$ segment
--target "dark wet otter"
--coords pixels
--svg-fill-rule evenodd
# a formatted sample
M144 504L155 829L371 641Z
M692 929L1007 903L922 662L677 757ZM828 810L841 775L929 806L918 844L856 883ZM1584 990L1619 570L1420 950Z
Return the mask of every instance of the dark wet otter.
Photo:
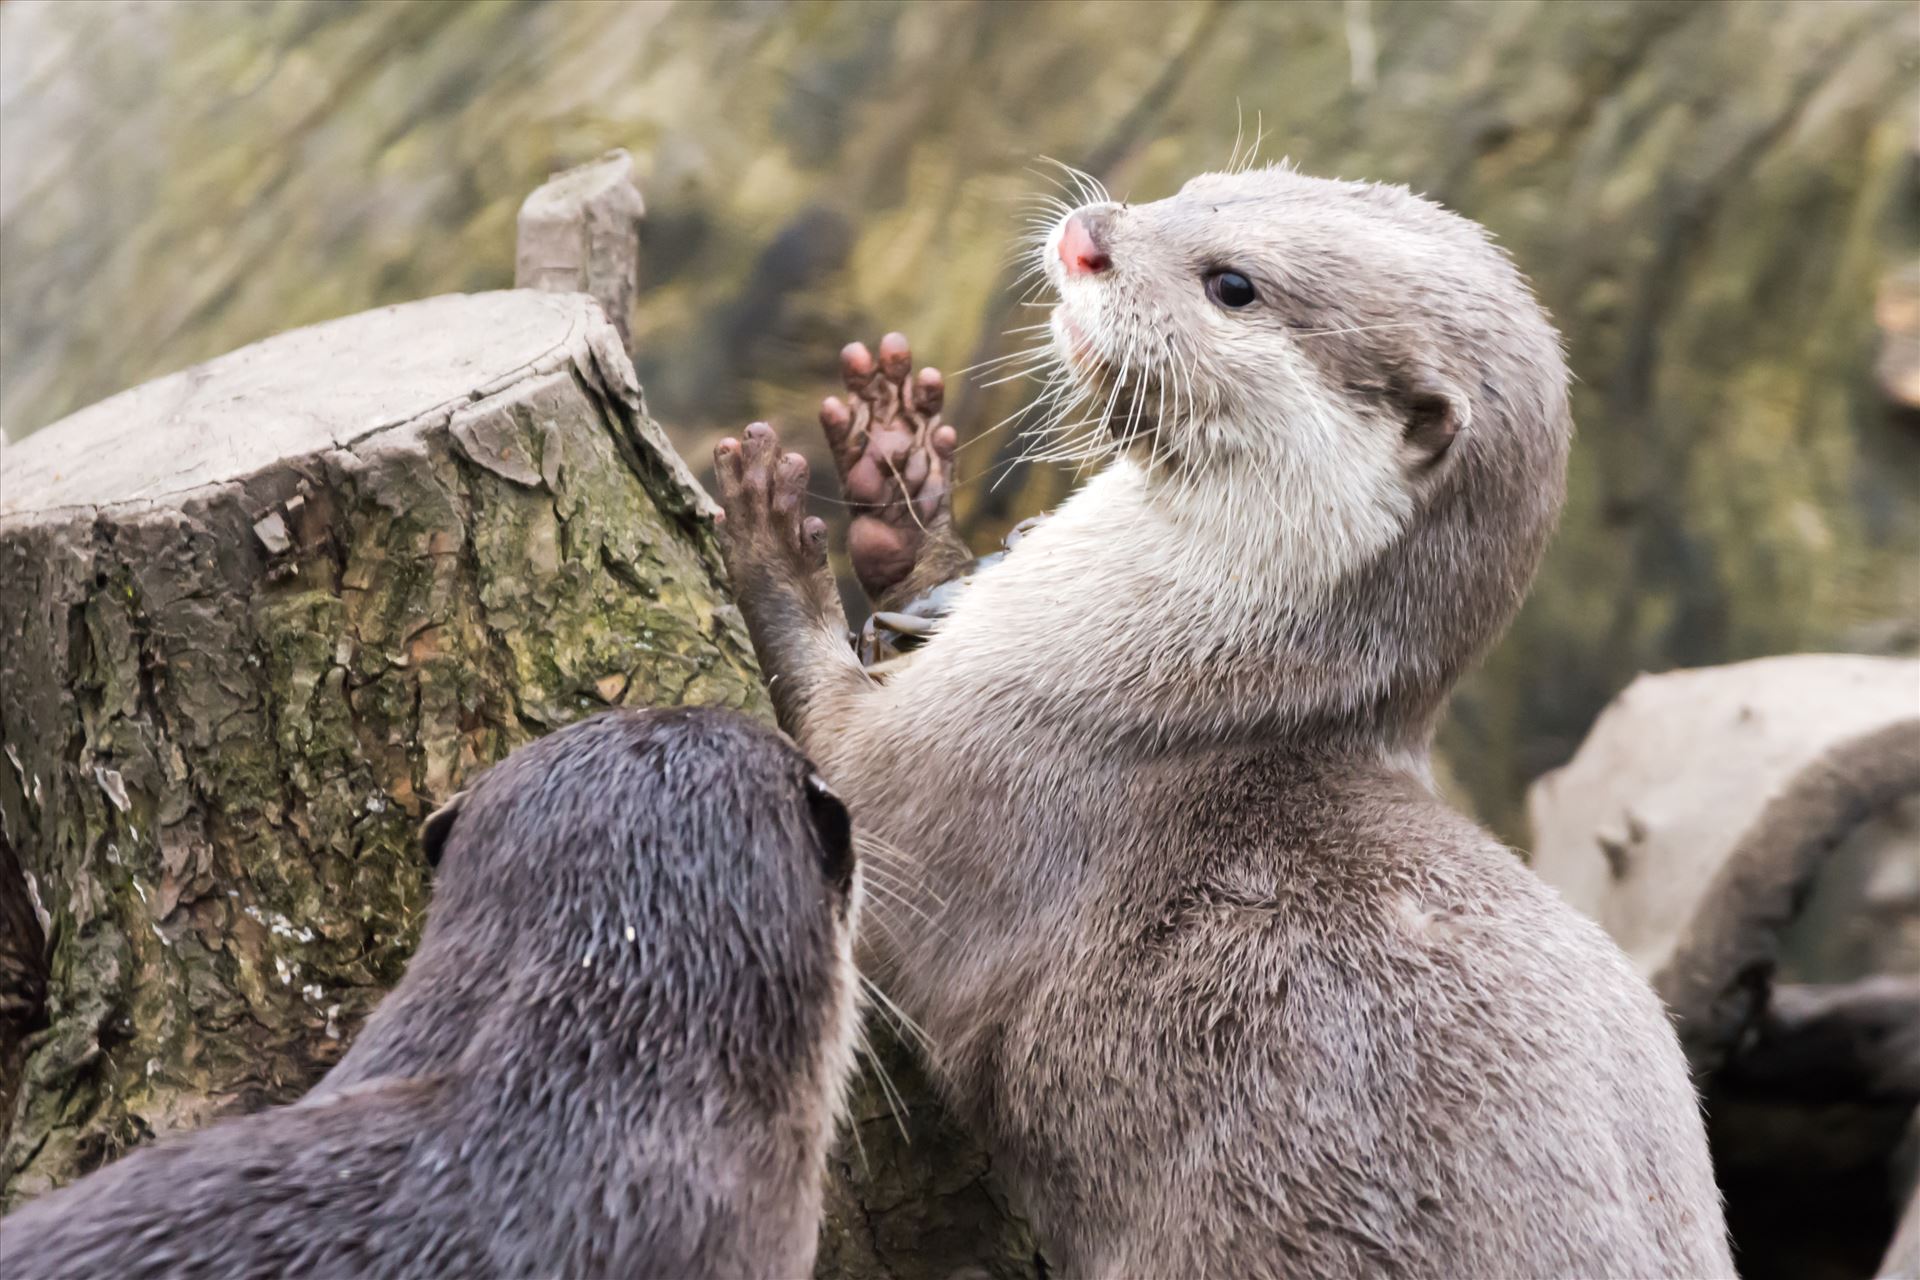
M1688 1069L1656 997L1599 929L1570 910L1513 855L1434 794L1426 752L1450 688L1498 636L1519 605L1559 509L1571 427L1560 342L1520 275L1477 226L1401 189L1267 171L1202 176L1165 201L1123 207L1101 199L1064 215L1037 250L1061 300L1052 313L1062 417L1092 419L1073 446L1110 464L998 563L975 575L925 645L877 680L849 652L819 522L802 517L805 465L760 424L717 451L730 569L783 721L848 798L863 827L914 860L916 902L938 927L865 937L887 991L924 1029L949 1099L986 1137L1053 1261L1075 1276L1705 1276L1731 1273L1721 1211ZM937 421L938 376L912 379L904 340L844 353L852 407L835 399L821 413L860 524L851 547L863 583L888 608L962 557L944 519L954 439Z
M855 1001L849 943L858 894L846 815L803 757L776 734L730 712L608 712L519 750L428 824L427 844L444 852L420 951L337 1069L301 1102L166 1140L26 1205L0 1224L8 1277L453 1276L680 1276L805 1275L814 1255L823 1166L848 1068Z

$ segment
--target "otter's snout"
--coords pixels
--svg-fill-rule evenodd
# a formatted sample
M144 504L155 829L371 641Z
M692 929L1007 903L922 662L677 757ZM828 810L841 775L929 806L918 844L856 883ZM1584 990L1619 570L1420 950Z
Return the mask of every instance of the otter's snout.
M1063 225L1058 247L1059 255L1068 276L1094 274L1108 270L1112 265L1108 250L1108 237L1111 221L1111 213L1101 208L1085 208L1072 213Z

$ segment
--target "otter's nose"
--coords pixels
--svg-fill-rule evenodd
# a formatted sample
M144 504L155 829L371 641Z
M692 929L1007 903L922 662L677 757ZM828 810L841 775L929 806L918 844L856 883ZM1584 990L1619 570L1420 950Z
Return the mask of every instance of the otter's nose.
M1082 209L1070 215L1063 227L1058 248L1059 255L1068 275L1096 274L1108 270L1112 264L1108 251L1109 213L1095 209Z

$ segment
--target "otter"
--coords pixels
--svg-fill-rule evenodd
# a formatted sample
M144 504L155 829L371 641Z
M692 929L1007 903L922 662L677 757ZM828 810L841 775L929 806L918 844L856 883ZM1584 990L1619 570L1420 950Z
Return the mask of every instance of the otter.
M772 730L731 712L606 712L517 750L426 825L428 854L443 850L423 939L405 974L334 1071L300 1102L162 1141L24 1206L0 1223L10 1277L33 1277L805 1275L814 1258L825 1163L850 1062L856 999L851 943L860 893L847 813L802 755Z
M762 423L716 447L725 554L781 719L877 838L911 857L916 905L939 926L860 940L881 986L927 1034L931 1069L954 1107L983 1134L1051 1262L1076 1276L1715 1276L1733 1271L1696 1093L1661 1004L1599 927L1572 911L1513 854L1435 794L1428 747L1451 688L1507 626L1533 574L1561 504L1572 426L1560 339L1520 273L1478 225L1400 187L1330 180L1276 167L1202 176L1155 203L1116 204L1099 191L1058 217L1036 252L1056 296L1049 325L1061 418L1085 420L1074 447L1106 464L1046 521L966 585L933 635L879 679L853 657L826 560L826 525L803 511L807 464ZM955 450L936 371L913 377L906 340L891 334L876 355L856 343L842 355L850 399L829 398L819 414L860 524L852 548L863 585L886 608L963 555L946 514Z

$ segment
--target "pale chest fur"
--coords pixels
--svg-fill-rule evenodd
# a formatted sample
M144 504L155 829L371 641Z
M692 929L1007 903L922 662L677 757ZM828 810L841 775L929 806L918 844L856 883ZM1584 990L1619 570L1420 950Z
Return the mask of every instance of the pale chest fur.
M881 715L928 724L947 752L1020 751L1036 721L1074 724L1082 736L1153 735L1160 708L1217 736L1264 717L1259 687L1266 662L1287 651L1294 629L1335 591L1343 577L1399 535L1408 516L1406 496L1383 463L1376 484L1362 468L1322 477L1304 456L1296 468L1266 460L1257 474L1178 481L1122 460L1098 474L1000 563L978 574L939 633L891 683ZM1269 687L1274 707L1287 700L1289 690Z

